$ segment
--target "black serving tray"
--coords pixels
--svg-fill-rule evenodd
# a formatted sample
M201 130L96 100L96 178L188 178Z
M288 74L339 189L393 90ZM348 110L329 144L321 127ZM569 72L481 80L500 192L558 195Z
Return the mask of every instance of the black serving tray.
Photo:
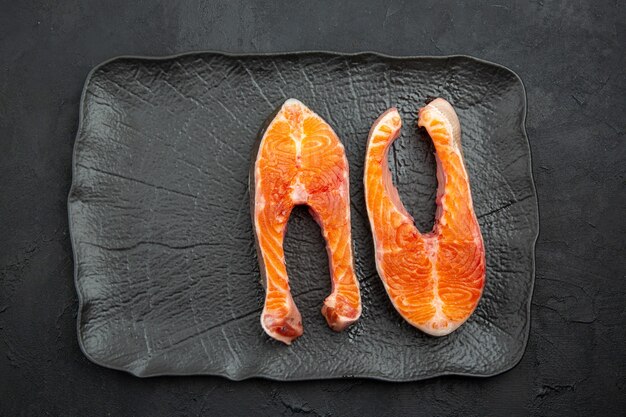
M93 362L140 376L206 374L238 379L261 377L279 380L364 377L396 381L416 380L446 374L490 376L514 367L523 354L529 329L529 309L534 277L534 246L538 231L538 211L524 126L526 107L524 88L518 76L501 66L469 57L392 57L369 53L349 55L316 52L273 55L231 55L219 53L196 53L164 58L121 57L106 62L90 72L83 93L73 164L73 181L69 199L69 215L79 297L78 334L82 350ZM471 180L472 192L487 251L487 281L483 297L474 315L457 331L447 337L431 338L406 323L394 310L376 273L373 248L363 197L362 174L367 135L373 121L390 106L398 107L404 122L403 137L393 146L391 167L402 198L422 232L433 225L436 178L432 144L414 129L416 112L428 96L443 96L455 106L462 124L464 153ZM330 123L342 141L350 163L352 220L356 269L363 294L363 315L358 323L343 333L333 333L318 311L330 289L328 263L320 230L304 209L294 210L284 244L292 288L303 318L305 334L290 347L266 337L259 323L263 297L249 213L248 174L256 133L270 113L289 96L301 100Z

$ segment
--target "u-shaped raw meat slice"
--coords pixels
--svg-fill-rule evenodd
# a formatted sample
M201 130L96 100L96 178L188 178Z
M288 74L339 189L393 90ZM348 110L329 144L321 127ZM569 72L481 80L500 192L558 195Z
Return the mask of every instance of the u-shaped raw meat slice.
M307 205L312 215L321 227L327 246L332 284L332 292L324 301L322 312L331 328L336 331L341 331L359 318L361 313L360 291L353 267L349 194L349 169L343 146L335 133L327 123L298 100L289 99L280 108L261 134L258 150L251 174L252 215L262 280L266 291L264 307L261 318L262 327L269 336L288 344L303 333L300 314L291 296L283 249L283 241L289 217L294 205Z
M440 336L451 333L468 319L476 307L481 296L485 280L485 253L482 237L473 207L468 174L465 168L461 142L460 124L453 107L440 97L419 110L418 125L426 129L435 144L438 182L436 221L432 232L425 234L420 233L400 200L397 190L392 182L387 160L388 149L400 133L401 119L395 108L388 110L376 120L369 134L364 176L366 205L375 244L377 269L392 303L401 316L412 325L431 335Z

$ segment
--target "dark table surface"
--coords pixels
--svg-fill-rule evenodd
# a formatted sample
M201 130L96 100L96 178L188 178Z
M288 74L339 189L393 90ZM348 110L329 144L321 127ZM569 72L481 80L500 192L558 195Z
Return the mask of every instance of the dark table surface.
M626 6L617 1L459 2L370 1L286 2L200 1L155 3L143 1L4 1L0 4L0 416L40 416L305 415L330 416L359 415L623 415L626 411L626 116ZM121 54L166 55L193 50L218 50L232 52L273 52L303 50L377 51L395 55L432 55L467 54L503 64L517 72L525 82L528 98L527 130L531 145L540 209L541 232L536 247L536 278L529 343L522 361L513 370L493 378L443 377L415 383L386 383L361 379L282 383L260 380L234 382L218 377L165 377L141 379L92 364L80 353L76 336L77 297L73 282L73 263L68 232L66 199L71 179L70 163L78 119L78 104L85 75L99 62Z

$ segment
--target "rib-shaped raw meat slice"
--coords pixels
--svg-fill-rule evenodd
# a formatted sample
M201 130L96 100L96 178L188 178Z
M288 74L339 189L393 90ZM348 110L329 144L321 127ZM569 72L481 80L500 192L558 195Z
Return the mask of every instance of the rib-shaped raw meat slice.
M332 292L324 301L322 312L332 330L340 331L356 321L361 313L360 293L353 266L350 218L349 187L349 169L343 146L335 133L327 123L298 100L288 99L261 133L257 156L251 172L251 182L252 214L262 280L266 291L264 307L261 318L261 325L269 336L288 344L303 333L300 314L291 296L283 249L283 241L288 220L294 205L308 205L310 212L321 228L327 246L332 284Z
M366 157L364 179L366 204L375 244L377 269L394 307L410 324L431 335L440 336L451 333L467 320L475 309L482 294L485 277L485 255L483 241L473 207L469 179L464 163L459 122L455 112L448 102L439 97L419 110L418 125L426 129L435 144L438 182L436 220L432 232L425 234L420 233L400 200L397 190L392 182L387 160L388 149L400 133L401 119L395 108L388 110L377 119L370 131Z

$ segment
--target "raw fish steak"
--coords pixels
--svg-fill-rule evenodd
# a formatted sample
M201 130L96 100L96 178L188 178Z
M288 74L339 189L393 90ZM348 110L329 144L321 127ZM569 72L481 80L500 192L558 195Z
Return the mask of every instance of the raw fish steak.
M365 199L375 246L377 269L392 303L401 316L412 325L433 336L448 335L468 319L479 302L485 281L485 254L483 240L473 207L468 174L465 167L462 149L460 124L452 105L438 97L419 110L418 125L426 130L433 141L436 153L438 186L436 202L437 206L435 224L432 232L421 234L400 200L397 190L392 182L387 160L388 148L399 135L402 121L396 108L389 109L376 120L369 134L364 173Z
M358 319L361 313L360 291L354 270L351 237L349 190L349 169L343 146L329 124L299 101L290 98L278 110L259 136L258 150L251 174L252 214L262 281L265 288L265 301L261 319L262 327L268 335L288 345L303 333L301 317L290 292L283 248L283 241L290 213L295 205L307 205L313 217L321 227L326 243L332 283L332 292L324 301L322 312L329 326L336 331L341 331Z

